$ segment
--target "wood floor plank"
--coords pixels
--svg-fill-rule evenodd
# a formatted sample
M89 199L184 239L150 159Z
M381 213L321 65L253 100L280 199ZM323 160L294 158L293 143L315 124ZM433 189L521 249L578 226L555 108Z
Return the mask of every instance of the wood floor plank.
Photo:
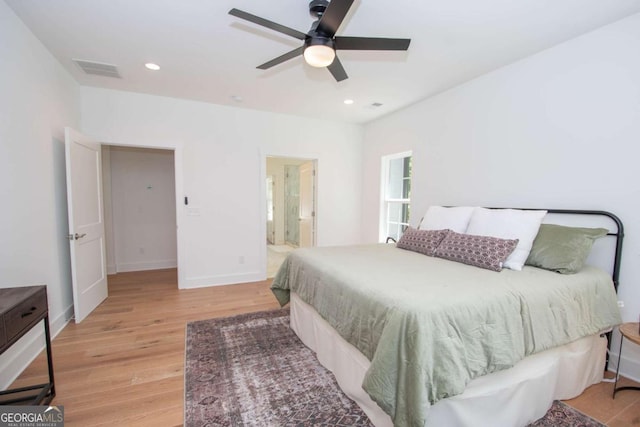
M640 426L640 400L639 400L632 404L620 413L613 417L607 424L608 426L615 427Z
M185 330L187 322L279 308L278 304L269 289L270 281L186 290L178 290L176 269L123 273L108 277L109 297L80 324L70 323L52 342L57 394L53 404L65 406L65 426L178 426L183 424ZM581 396L566 402L587 414L617 427L640 426L640 393L623 392L611 399L612 383L601 383L589 388ZM46 382L46 358L42 353L19 377L11 387Z
M612 399L613 386L613 382L602 382L588 388L579 396L565 402L582 412L587 414L601 422L610 425L611 421L635 403L640 401L640 393L622 391L616 394L616 398ZM619 386L630 385L638 385L632 381L622 377L618 384ZM617 426L636 426L639 424L625 424L624 420ZM612 374L607 373L607 377L612 377Z

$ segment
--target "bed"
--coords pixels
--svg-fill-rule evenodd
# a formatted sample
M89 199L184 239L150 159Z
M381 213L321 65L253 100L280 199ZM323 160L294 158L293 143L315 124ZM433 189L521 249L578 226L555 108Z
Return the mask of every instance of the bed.
M620 323L615 294L623 225L614 216L605 213L606 218L615 218L613 269L615 277L599 268L586 265L574 274L563 274L527 265L520 271L505 269L498 272L384 244L296 250L290 254L274 279L272 290L282 305L291 302L291 326L305 344L315 351L320 362L334 372L342 389L361 406L376 426L471 425L524 425L544 415L553 400L573 397L601 378L604 367L607 341L600 335ZM548 211L559 215L565 211Z

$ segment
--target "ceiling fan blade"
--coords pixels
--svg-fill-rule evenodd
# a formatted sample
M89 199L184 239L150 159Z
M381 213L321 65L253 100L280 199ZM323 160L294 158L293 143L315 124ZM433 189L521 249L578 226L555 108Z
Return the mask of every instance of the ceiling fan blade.
M355 0L331 0L317 26L317 31L326 35L330 38L334 36L354 1Z
M412 39L379 38L357 37L345 37L335 36L335 48L338 50L407 50Z
M339 82L348 78L348 77L340 61L337 56L336 56L331 64L327 67L337 82Z
M304 47L302 46L280 56L272 60L260 65L256 68L265 70L284 62L295 57L303 54Z
M229 11L230 15L243 19L262 26L298 39L303 41L306 37L306 34L296 30L257 16L251 14L234 8Z

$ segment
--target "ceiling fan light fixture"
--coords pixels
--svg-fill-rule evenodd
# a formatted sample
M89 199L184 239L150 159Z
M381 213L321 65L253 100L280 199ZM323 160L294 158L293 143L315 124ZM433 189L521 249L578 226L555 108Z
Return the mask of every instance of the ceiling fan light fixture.
M309 40L306 44L303 56L308 64L314 67L327 67L333 62L336 56L332 39L326 38L315 38Z

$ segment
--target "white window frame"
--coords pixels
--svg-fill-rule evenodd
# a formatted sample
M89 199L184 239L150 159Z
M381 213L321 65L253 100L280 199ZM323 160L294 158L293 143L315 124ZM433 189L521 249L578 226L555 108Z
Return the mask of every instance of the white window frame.
M406 199L387 198L387 189L389 181L390 165L391 161L399 158L412 157L412 151L406 151L381 157L381 174L380 197L380 212L379 235L379 241L384 242L389 236L388 232L389 218L389 208L391 204L409 204L410 206L411 199L410 197ZM394 223L408 226L409 223L399 222L401 223L394 222ZM411 175L407 179L412 180Z

